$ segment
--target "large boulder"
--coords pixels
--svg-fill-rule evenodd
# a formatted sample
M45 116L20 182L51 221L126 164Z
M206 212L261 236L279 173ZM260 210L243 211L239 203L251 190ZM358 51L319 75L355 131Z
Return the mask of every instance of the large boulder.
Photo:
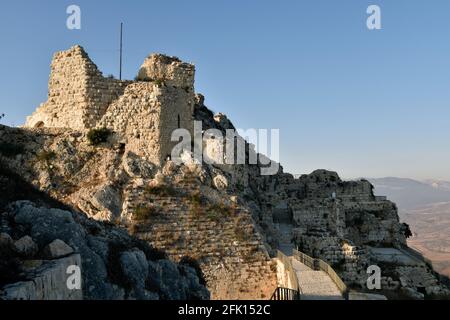
M129 283L134 287L137 295L141 299L145 297L145 282L148 276L148 263L145 255L143 251L137 250L127 251L122 253L120 257L120 261L122 270Z
M122 199L121 195L115 187L110 184L108 184L101 187L94 195L92 199L92 204L103 213L101 214L107 218L105 220L113 221L116 218L120 216L122 208Z
M32 257L37 253L39 249L37 245L30 236L25 236L14 242L14 250L20 255L24 257Z
M34 275L32 279L8 285L0 290L0 299L11 300L79 300L83 299L83 291L75 287L68 286L67 282L69 280L67 271L71 269L68 268L75 266L81 267L81 259L80 255L76 254L71 256L57 260L53 260L52 262L45 264L34 271Z
M58 239L55 240L49 244L43 249L44 257L48 259L54 259L70 255L75 251L63 241Z

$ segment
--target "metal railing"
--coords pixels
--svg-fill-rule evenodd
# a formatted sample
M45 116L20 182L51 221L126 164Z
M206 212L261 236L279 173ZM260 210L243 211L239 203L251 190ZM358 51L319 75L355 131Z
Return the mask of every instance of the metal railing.
M294 249L293 252L293 257L303 264L312 269L316 270L315 259L299 251Z
M343 296L346 297L348 289L346 285L339 276L329 264L320 259L316 259L309 256L299 251L294 249L293 252L293 257L310 268L314 270L319 270L325 272L336 285Z
M285 272L288 278L288 282L291 284L292 290L299 291L299 284L298 280L297 275L293 267L291 259L284 254L280 251L277 251L277 258L283 263L285 270Z
M328 275L334 283L335 283L342 295L346 295L347 291L347 287L346 285L332 267L328 264L322 260L319 259L319 269L323 271L328 274Z
M288 301L297 300L301 300L301 296L299 291L297 290L290 289L288 288L278 287L273 294L271 298L271 300L277 300L275 301L286 300L290 300Z

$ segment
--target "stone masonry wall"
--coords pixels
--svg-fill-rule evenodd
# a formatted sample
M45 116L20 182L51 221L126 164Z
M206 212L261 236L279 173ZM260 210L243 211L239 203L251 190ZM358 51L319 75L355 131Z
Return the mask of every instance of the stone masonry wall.
M46 127L67 128L84 131L94 128L105 127L116 132L116 140L125 144L127 149L158 165L168 157L176 143L171 141L172 134L175 129L183 128L193 133L194 85L195 67L172 57L156 54L148 57L139 71L138 81L121 81L111 78L105 78L81 46L76 46L68 50L56 53L53 59L50 76L48 101L40 106L27 120L25 127Z
M68 50L56 53L53 58L49 83L49 90L47 102L41 105L32 116L28 117L25 127L56 127L83 130L91 128L95 126L97 121L103 116L109 104L120 96L129 82L112 79L103 77L96 65L92 62L83 48L79 46L75 46Z
M195 69L194 65L182 62L177 57L170 57L159 54L153 54L146 58L139 72L138 77L139 80L164 82L168 86L172 86L189 89L194 88L195 74Z
M137 220L132 230L135 235L148 242L155 247L162 249L175 261L188 257L198 261L204 274L212 299L269 299L277 286L276 267L264 246L263 240L248 209L241 207L238 203L228 208L230 204L223 206L229 196L226 192L219 192L200 184L195 177L185 174L183 179L171 185L161 188L172 188L171 195L148 192L148 187L142 186L135 186L125 191L124 196L126 200L124 210L130 213L136 220L136 208L151 207L153 212L144 220ZM219 205L211 206L212 198L203 204L197 204L193 198L197 194L215 198Z

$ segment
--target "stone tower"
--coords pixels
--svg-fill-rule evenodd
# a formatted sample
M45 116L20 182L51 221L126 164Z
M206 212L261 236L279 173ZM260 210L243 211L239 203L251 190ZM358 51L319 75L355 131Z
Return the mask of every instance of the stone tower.
M104 127L113 130L116 140L124 144L127 151L132 152L147 159L159 166L171 152L176 142L171 141L172 132L180 127L193 133L193 114L195 99L194 81L195 75L195 66L185 63L176 58L158 54L151 55L144 62L135 81L121 81L111 78L105 78L81 47L76 46L67 51L56 53L53 60L50 77L48 101L40 106L32 116L28 117L25 127L33 128L42 127L68 128L81 131Z
M27 118L26 127L58 127L75 129L80 130L95 127L96 123L102 116L111 102L119 97L123 92L127 82L103 77L97 67L89 58L87 54L81 46L75 46L68 50L56 53L53 58L48 88L49 89L47 102L41 105L32 116Z

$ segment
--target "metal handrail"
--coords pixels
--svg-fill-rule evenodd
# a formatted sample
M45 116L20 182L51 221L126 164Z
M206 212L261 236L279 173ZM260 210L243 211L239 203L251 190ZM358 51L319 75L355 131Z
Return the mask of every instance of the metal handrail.
M280 301L283 300L287 301L288 299L289 301L296 300L301 300L301 296L299 291L297 290L282 287L278 287L274 292L270 300Z
M289 289L291 289L297 291L299 291L299 283L298 278L296 272L293 267L291 259L284 254L280 251L277 251L277 257L283 264L287 273L288 278L289 276L289 281L293 287Z
M346 285L332 267L327 263L320 259L316 259L309 256L299 251L294 249L293 252L293 257L299 261L312 269L317 270L324 271L331 279L335 283L342 295L346 296L348 289Z

